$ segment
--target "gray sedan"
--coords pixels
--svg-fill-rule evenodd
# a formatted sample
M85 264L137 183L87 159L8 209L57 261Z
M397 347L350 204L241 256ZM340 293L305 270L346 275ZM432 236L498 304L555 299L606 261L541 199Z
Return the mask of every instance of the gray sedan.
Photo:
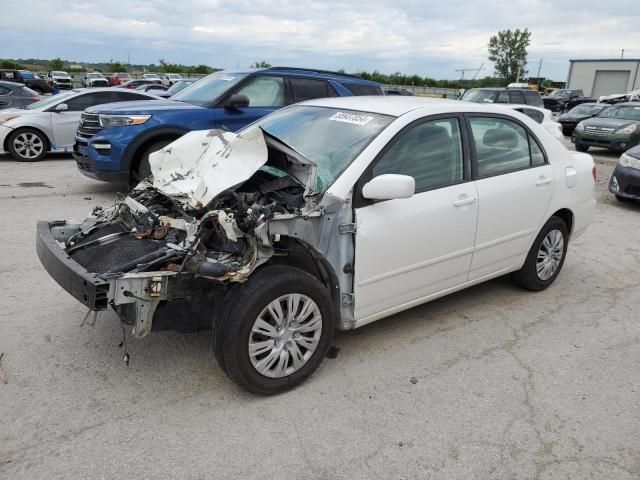
M22 84L13 82L4 81L0 81L0 109L15 108L21 108L38 101L41 99L38 93L34 91Z

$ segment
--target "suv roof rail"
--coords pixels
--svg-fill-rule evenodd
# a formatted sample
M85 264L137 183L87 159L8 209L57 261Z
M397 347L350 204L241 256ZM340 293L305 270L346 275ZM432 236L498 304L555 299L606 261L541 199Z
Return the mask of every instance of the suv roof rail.
M269 67L264 70L273 70L296 71L323 74L336 76L349 78L369 82L377 83L370 80L367 80L357 76L349 74L332 71L326 70L305 68L291 67Z

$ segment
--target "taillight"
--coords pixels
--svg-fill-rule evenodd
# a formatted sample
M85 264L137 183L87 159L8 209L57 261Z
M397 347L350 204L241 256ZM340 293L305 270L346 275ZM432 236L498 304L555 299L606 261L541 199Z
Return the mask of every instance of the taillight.
M30 99L33 103L41 101L40 100L40 98L36 97Z
M592 173L594 181L596 181L596 178L597 174L596 176L597 172L595 164L592 169Z

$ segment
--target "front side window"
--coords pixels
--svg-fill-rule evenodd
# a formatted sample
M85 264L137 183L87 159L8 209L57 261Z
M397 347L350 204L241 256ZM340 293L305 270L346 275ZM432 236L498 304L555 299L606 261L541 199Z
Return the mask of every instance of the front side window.
M540 147L525 128L515 122L509 120L498 118L471 117L470 122L477 162L477 173L479 177L487 177L519 170L533 166L545 164L544 155Z
M458 120L454 119L441 119L422 123L406 130L396 137L393 144L378 161L372 169L372 177L384 174L396 174L409 175L415 179L415 189L417 193L457 183L463 180L463 160L460 128Z
M235 94L244 95L249 99L249 107L271 107L278 108L284 106L284 81L282 77L264 76L259 76L252 79L245 85L240 88Z
M214 102L245 78L249 74L245 73L213 73L189 85L181 91L177 92L172 88L168 90L175 94L171 99L184 102L199 106L205 106Z

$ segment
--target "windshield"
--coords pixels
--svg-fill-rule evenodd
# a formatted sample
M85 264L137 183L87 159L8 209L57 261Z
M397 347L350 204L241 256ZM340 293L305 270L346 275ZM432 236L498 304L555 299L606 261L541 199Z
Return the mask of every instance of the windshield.
M61 71L53 71L52 74L52 76L56 77L57 76L67 76L69 75L65 72Z
M24 79L34 79L35 77L35 76L32 72L26 71L20 71L21 75Z
M323 193L367 145L387 126L396 118L391 116L350 110L307 106L295 106L274 113L249 126L248 129L260 127L266 132L292 148L317 165L317 178L316 193Z
M31 104L25 107L25 109L30 110L49 107L50 106L64 101L68 98L76 94L76 92L71 91L63 93L49 97L40 101Z
M575 107L569 111L569 114L576 115L591 116L595 115L599 113L607 107L606 105L584 105L584 104Z
M623 106L619 107L611 107L605 110L598 115L598 118L609 118L640 121L640 106Z
M494 103L495 92L488 90L467 90L460 100L478 103Z
M87 78L93 79L102 78L104 77L100 74L96 73L89 73L88 75L87 73Z
M178 93L173 95L171 99L186 102L198 106L204 106L213 102L248 75L248 73L214 73L198 81L193 83Z
M177 82L166 91L173 93L174 94L181 91L194 82L192 81L182 80L184 81L179 81Z

